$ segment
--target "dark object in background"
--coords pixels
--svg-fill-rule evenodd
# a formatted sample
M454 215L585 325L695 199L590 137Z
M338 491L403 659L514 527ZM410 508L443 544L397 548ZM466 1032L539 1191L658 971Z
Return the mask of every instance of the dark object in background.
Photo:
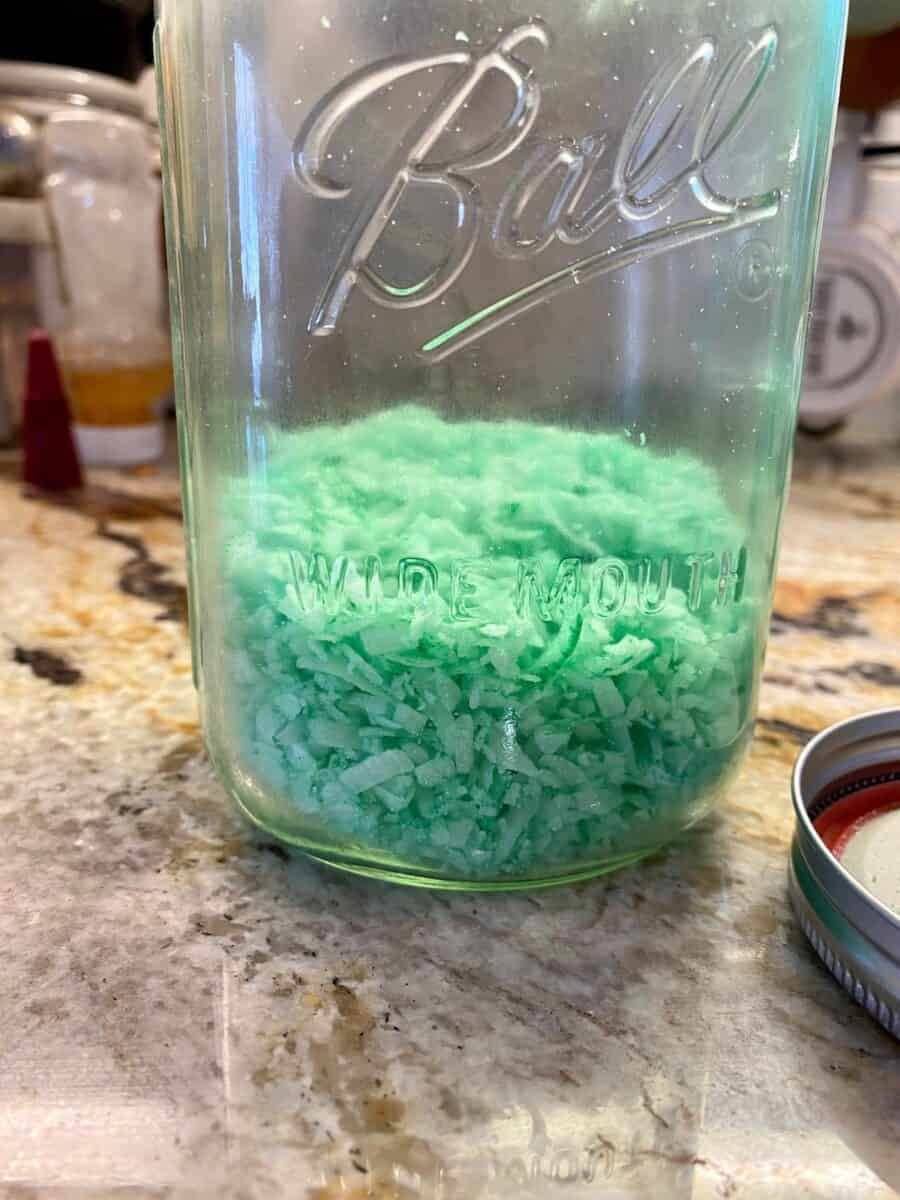
M843 107L872 112L879 111L900 98L900 27L872 36L847 38L841 92L841 103Z
M5 22L0 42L0 57L14 60L57 64L92 70L134 80L149 60L149 31L152 27L152 0L65 0L52 5L49 13L44 5L16 6L16 20Z
M58 491L81 487L82 475L73 437L70 410L49 336L44 331L34 331L29 338L25 401L23 411L24 483L47 490Z

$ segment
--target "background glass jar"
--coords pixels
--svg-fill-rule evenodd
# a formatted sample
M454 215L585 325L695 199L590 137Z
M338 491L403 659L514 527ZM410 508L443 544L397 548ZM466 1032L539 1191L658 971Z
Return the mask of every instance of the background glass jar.
M157 37L168 155L168 214L196 670L209 749L225 783L251 819L329 863L413 883L507 888L588 876L645 855L704 813L727 784L750 735L770 605L845 19L842 0L554 3L530 17L508 1L298 5L291 0L162 0Z

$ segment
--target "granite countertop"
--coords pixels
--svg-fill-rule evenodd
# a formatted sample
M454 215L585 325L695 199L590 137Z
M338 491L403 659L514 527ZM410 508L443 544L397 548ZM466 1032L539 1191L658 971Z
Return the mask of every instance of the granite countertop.
M900 1046L849 1000L807 948L785 896L787 851L792 828L788 775L801 744L825 723L900 699L900 404L830 440L800 444L757 731L751 756L722 811L650 861L606 880L540 893L485 896L421 892L344 877L290 856L240 820L213 777L202 748L190 669L177 482L172 469L145 476L96 471L78 501L23 496L12 456L0 464L0 550L4 577L0 652L2 972L0 976L0 1197L217 1197L227 1200L514 1200L592 1197L884 1200L900 1188Z

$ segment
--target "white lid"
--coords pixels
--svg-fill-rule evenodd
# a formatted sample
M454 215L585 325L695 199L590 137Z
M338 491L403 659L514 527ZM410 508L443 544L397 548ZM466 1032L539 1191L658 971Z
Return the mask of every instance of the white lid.
M0 96L14 96L36 101L42 114L61 104L80 107L95 106L141 119L145 116L143 101L134 85L114 77L95 72L59 66L0 60Z
M80 460L85 465L132 466L156 461L162 456L164 448L164 433L161 421L135 426L90 426L74 423L73 431Z

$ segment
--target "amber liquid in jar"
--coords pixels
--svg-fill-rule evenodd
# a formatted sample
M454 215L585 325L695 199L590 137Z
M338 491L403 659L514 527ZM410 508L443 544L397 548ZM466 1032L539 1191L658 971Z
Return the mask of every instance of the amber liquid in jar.
M172 368L170 362L158 362L127 367L105 367L62 364L74 420L78 425L113 427L125 427L147 424L157 419L157 402L172 388Z

